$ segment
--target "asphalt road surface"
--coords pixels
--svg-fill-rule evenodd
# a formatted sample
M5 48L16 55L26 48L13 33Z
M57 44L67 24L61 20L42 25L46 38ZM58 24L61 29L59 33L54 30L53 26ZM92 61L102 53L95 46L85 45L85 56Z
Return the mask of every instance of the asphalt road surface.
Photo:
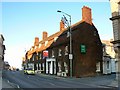
M52 78L46 77L42 75L27 75L22 72L16 71L4 71L3 75L3 79L4 78L17 85L18 85L18 88L22 88L24 90L24 88L67 88L65 89L70 88L107 88L107 87L92 85L94 84L88 84L73 80L66 79L56 78ZM113 88L112 90L114 90Z

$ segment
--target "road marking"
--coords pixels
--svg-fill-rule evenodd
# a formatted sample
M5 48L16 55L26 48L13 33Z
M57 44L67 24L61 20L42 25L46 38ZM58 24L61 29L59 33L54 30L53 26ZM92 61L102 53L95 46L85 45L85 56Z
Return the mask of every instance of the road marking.
M56 84L50 83L48 83L54 86Z
M7 81L9 83L10 83L8 79Z
M6 79L8 83L14 87L14 85L18 88L20 88L20 86L14 83L13 83Z
M19 84L18 86L17 84L17 88L20 88Z

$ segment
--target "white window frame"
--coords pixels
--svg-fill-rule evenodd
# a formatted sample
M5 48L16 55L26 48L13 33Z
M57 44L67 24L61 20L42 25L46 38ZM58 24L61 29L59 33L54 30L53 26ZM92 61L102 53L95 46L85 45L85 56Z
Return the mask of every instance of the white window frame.
M59 60L58 65L59 71L57 72L61 72L62 70L61 66L61 62Z
M55 43L56 41L58 38L59 37L55 37L54 40Z
M65 46L65 55L68 55L68 46Z
M96 65L96 72L100 72L100 62L97 62Z
M45 46L47 46L48 42L49 41L45 41Z
M39 48L41 48L41 44L39 44Z
M40 52L39 57L39 59L42 59L42 54Z
M64 62L65 72L68 73L68 66L66 62Z
M58 56L62 56L62 52L61 54L62 50L60 49L59 48Z
M52 57L55 57L54 52L54 50L52 50Z

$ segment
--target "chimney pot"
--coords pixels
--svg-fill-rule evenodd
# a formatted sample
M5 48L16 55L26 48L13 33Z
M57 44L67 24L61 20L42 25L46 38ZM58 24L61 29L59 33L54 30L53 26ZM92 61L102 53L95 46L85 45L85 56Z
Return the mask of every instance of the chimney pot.
M60 23L60 31L64 30L65 28L64 22L61 20Z
M38 46L39 44L39 37L35 37L35 39L34 46Z
M44 31L43 34L43 40L48 37L48 33Z

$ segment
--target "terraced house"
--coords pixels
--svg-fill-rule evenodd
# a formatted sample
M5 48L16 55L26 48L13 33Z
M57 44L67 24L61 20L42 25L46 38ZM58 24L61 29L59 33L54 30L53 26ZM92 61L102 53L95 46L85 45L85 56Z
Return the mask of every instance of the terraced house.
M72 66L72 76L74 77L78 77L93 76L97 74L98 73L102 73L102 45L98 32L96 28L92 22L92 13L90 8L85 6L82 9L82 20L70 26L72 31L72 51L73 55ZM70 45L69 44L69 33L68 35L69 28L65 28L65 26L62 20L60 22L60 30L54 34L48 37L48 33L44 31L42 40L40 42L38 37L35 37L35 41L34 44L26 54L23 62L23 66L27 65L28 63L32 63L34 64L34 68L35 70L40 72L41 73L58 75L59 76L63 76L65 77L70 76L70 70L69 49Z

